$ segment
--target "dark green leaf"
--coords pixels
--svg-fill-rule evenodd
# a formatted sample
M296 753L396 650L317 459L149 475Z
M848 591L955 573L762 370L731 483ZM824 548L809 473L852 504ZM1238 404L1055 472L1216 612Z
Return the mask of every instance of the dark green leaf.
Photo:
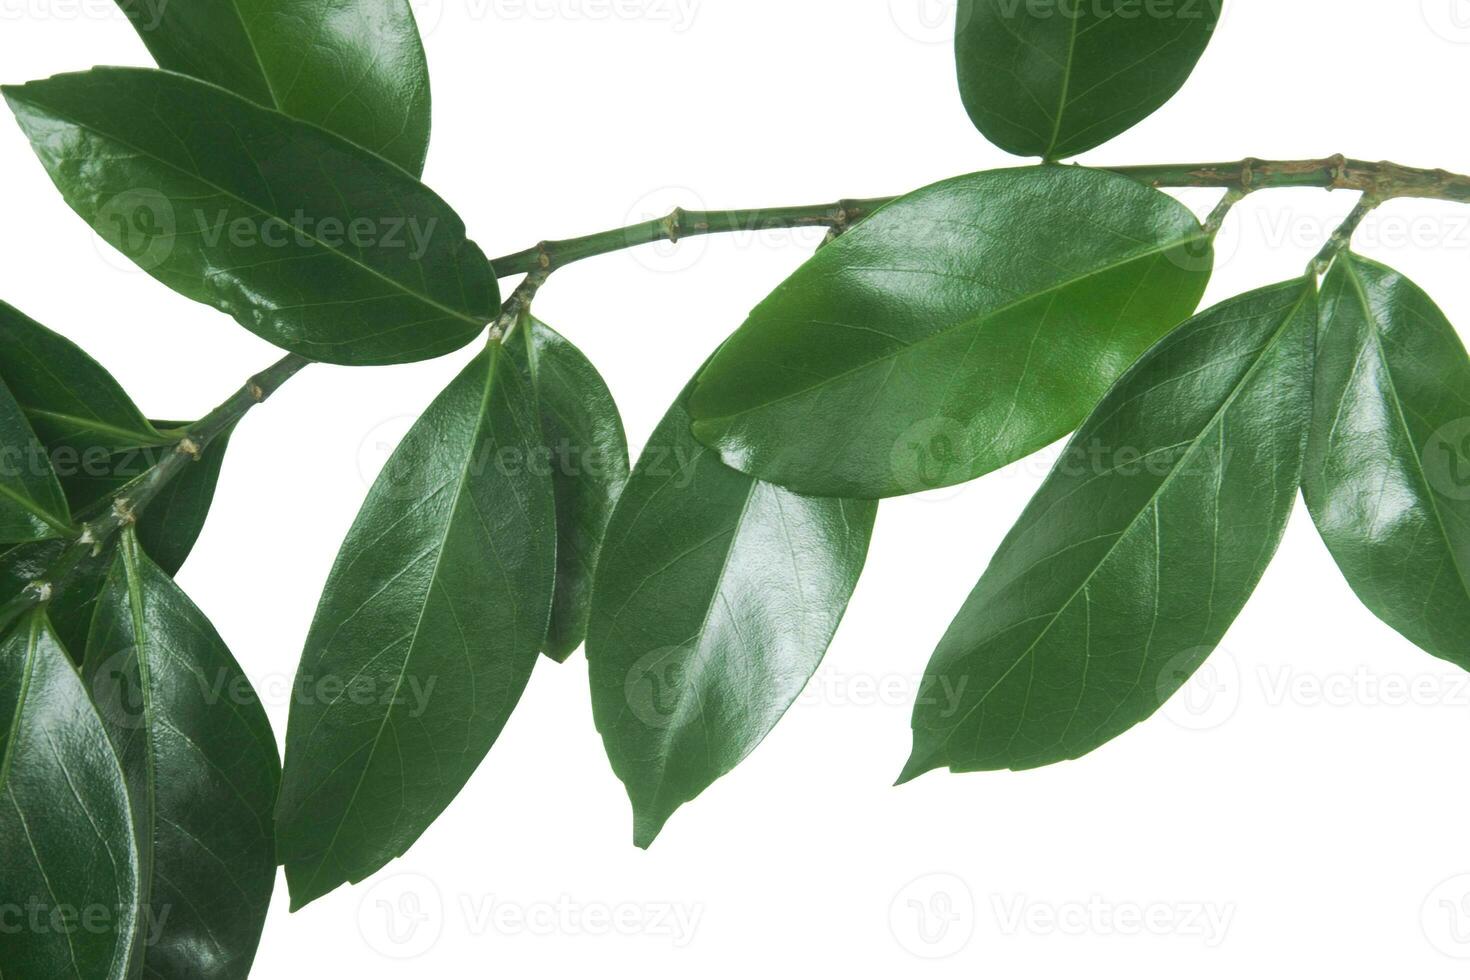
M1221 14L1222 0L996 0L961 0L958 11L957 58L961 96L974 123L992 142L1012 153L1055 159L1073 156L1110 140L1152 114L1183 86L1208 44Z
M557 538L556 593L544 652L562 663L584 642L595 568L612 512L629 474L629 452L620 413L603 379L581 351L545 324L527 314L506 345L535 391L556 502Z
M144 555L130 530L124 535L98 607L82 673L122 764L129 789L143 870L139 897L146 927L137 948L141 975L205 979L247 977L262 930L275 879L272 815L281 770L273 733L254 690L212 625L168 576Z
M1217 644L1250 595L1279 543L1299 486L1310 409L1315 308L1315 283L1298 280L1235 298L1186 323L1150 351L1111 391L1078 433L997 554L937 649L926 674L914 716L914 751L903 780L946 765L955 771L1032 768L1084 755L1151 715L1187 680Z
M1470 396L1470 358L1452 326L1430 298L1412 282L1387 267L1351 254L1338 259L1324 286L1316 387L1316 407L1304 484L1305 496L1321 533L1353 590L1377 616L1431 654L1470 669Z
M251 100L324 127L386 157L416 175L422 171L430 130L429 78L424 52L409 0L117 0L161 67L213 82Z
M493 344L439 396L405 438L368 496L330 575L301 661L287 735L285 772L278 814L278 847L296 909L349 881L356 883L406 851L451 801L496 740L528 681L546 633L554 588L555 528L553 490L544 468L532 464L540 444L533 394L499 344Z
M41 540L66 535L72 518L46 449L37 438L20 406L4 381L0 379L0 544Z
M598 569L587 640L595 719L613 767L626 786L634 808L636 845L648 847L674 812L740 763L768 734L805 687L829 645L862 570L876 512L875 503L803 497L732 470L691 437L685 390L650 439L616 508Z
M0 975L17 980L72 977L76 980L126 980L131 974L137 931L142 921L137 900L141 871L123 775L101 722L77 672L40 611L23 618L0 644L0 904L27 917L21 930L8 929L0 948Z
M195 79L157 70L101 68L3 89L8 101L66 202L102 236L156 278L188 297L222 310L265 339L306 357L341 364L388 364L432 358L468 344L499 310L498 286L489 264L448 205L407 173L342 138Z
M1120 176L1075 168L1041 167L983 173L947 180L885 207L822 250L765 301L703 371L691 401L697 437L720 451L727 465L814 496L890 497L965 482L1038 450L1073 430L1111 383L1152 342L1193 312L1209 278L1213 255L1207 235L1190 212L1162 193Z
M173 451L171 438L160 430L182 428L183 422L150 422L107 371L77 345L0 302L0 348L6 352L0 363L0 380L9 386L48 454L72 513L80 520L94 516L109 496L122 490ZM190 467L164 489L141 519L137 529L146 550L171 576L179 570L201 531L215 490L229 434L213 442L198 464ZM69 649L74 638L53 611L53 620Z
M70 451L79 466L91 458L119 450L162 445L168 440L155 429L111 375L77 345L0 301L0 347L5 353L0 362L0 379L7 384L30 421L35 432L62 466L61 452Z

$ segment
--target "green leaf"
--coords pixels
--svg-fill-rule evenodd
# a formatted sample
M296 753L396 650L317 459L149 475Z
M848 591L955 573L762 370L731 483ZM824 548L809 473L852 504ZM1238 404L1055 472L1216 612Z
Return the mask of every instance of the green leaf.
M961 96L973 122L989 140L1009 152L1053 160L1073 156L1107 142L1152 114L1182 87L1209 43L1221 13L1221 0L1004 0L960 0L956 49Z
M0 301L0 348L6 352L0 363L0 378L11 390L38 436L55 455L69 449L80 465L101 454L141 447L162 445L168 441L144 416L110 373L73 342L38 323Z
M1431 654L1470 669L1470 441L1470 357L1447 318L1421 289L1396 271L1352 254L1339 257L1324 285L1316 383L1316 406L1304 485L1306 499L1321 534L1353 590L1378 617Z
M499 735L530 677L546 633L554 587L555 539L554 501L549 476L532 461L540 444L533 394L499 344L491 344L439 397L410 431L374 485L331 572L302 656L287 735L285 772L278 812L278 847L296 909L348 882L358 882L407 850L457 794Z
M260 106L210 84L158 70L100 68L3 89L12 109L65 200L103 237L156 278L185 296L219 309L270 342L314 360L357 365L402 363L439 356L468 344L499 311L495 275L480 249L465 237L463 222L439 197L400 169L338 136Z
M559 662L565 662L585 639L594 573L609 521L629 474L630 466L626 436L618 409L604 380L580 350L542 322L526 314L506 344L508 350L535 391L556 504L557 538L556 592L544 652Z
M732 470L691 437L686 388L652 436L616 508L597 573L587 642L595 721L615 771L626 786L634 808L636 845L648 848L673 813L735 767L758 746L804 689L830 644L863 567L876 512L874 502L803 497Z
M98 608L82 673L119 757L128 784L143 870L139 902L145 913L137 951L140 975L200 978L246 978L262 931L275 879L272 813L281 771L274 736L255 691L212 625L165 573L144 555L132 531L125 532Z
M1161 335L1193 312L1209 278L1214 250L1194 216L1169 196L1126 178L1078 168L1040 167L981 173L941 182L890 204L820 251L760 305L702 373L691 401L696 437L720 451L727 464L766 480L812 495L867 498L893 496L966 482L1034 452L1070 432L1129 364Z
M27 917L19 932L8 928L0 949L0 973L9 978L76 978L80 980L124 980L131 976L135 935L141 920L137 900L141 872L123 773L83 683L41 611L23 618L0 644L0 904Z
M1188 679L1218 643L1254 589L1279 543L1299 486L1310 409L1315 308L1315 282L1303 279L1233 298L1185 324L1151 350L1111 391L1079 431L1010 534L936 650L926 674L913 718L914 751L902 780L946 765L955 771L1033 768L1084 755L1150 716Z
M77 345L0 302L0 346L7 354L0 362L0 380L10 387L39 440L44 444L72 514L83 520L105 505L107 497L122 490L173 451L172 438L159 430L183 428L184 422L150 422L110 374ZM171 575L178 572L200 533L214 493L228 440L228 433L211 444L199 462L169 484L141 518L137 528L146 551ZM53 620L69 649L74 638L53 613Z
M254 101L328 129L387 158L416 175L422 171L430 133L430 92L426 58L409 1L401 0L117 0L160 67L212 82Z
M46 450L34 433L22 409L3 380L0 380L0 543L15 543L39 540L67 535L71 524L70 511Z

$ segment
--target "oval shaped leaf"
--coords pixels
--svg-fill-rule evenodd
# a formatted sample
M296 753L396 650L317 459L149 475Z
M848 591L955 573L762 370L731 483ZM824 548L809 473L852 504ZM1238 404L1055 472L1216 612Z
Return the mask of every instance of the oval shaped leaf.
M923 682L913 719L914 751L902 780L945 766L955 771L1032 768L1082 756L1147 718L1188 679L1213 649L1250 596L1280 541L1299 486L1310 407L1315 305L1315 282L1296 281L1235 298L1191 320L1152 349L1113 389L1081 428L1006 540L936 650Z
M263 928L275 878L273 816L280 771L275 738L256 693L212 625L167 575L146 557L130 529L124 536L98 606L82 673L119 757L129 788L143 868L140 896L139 968L141 975L201 978L246 978Z
M383 156L416 175L422 172L430 131L430 86L425 54L409 0L333 0L307 3L289 0L117 0L160 67L209 81L283 113L317 124Z
M1339 257L1324 285L1315 413L1303 490L1316 524L1349 584L1376 616L1431 654L1470 669L1470 451L1470 357L1446 316L1420 288L1396 271L1352 254Z
M499 311L499 293L494 274L480 249L465 237L463 222L438 196L399 168L339 137L206 83L158 70L100 68L3 89L12 108L63 197L98 233L157 279L189 298L219 309L271 343L318 361L356 365L400 363L439 356L468 344Z
M443 391L408 434L375 484L333 568L306 643L291 709L278 820L278 845L295 909L349 881L356 883L406 851L457 794L499 735L530 677L546 634L554 583L555 521L551 484L543 468L530 464L541 446L533 396L497 343Z
M0 904L20 910L35 926L8 931L0 950L0 975L19 978L61 977L115 980L130 978L139 921L138 888L141 873L125 781L102 723L80 678L40 611L21 619L0 644Z
M686 389L651 437L616 508L597 573L587 642L595 721L614 769L626 787L634 808L636 845L647 848L674 812L740 763L768 734L800 694L821 661L843 615L864 564L877 506L871 502L802 497L732 470L691 437Z
M0 301L0 346L6 353L0 364L0 375L24 411L38 437L55 453L67 447L82 463L84 455L166 444L168 440L151 424L109 372L74 343Z
M71 524L70 511L46 449L35 435L24 413L4 381L0 379L0 543L14 543L41 540L67 535Z
M505 345L536 393L541 426L556 503L557 541L556 592L544 652L558 662L566 661L585 639L594 574L607 526L630 471L629 451L621 417L607 384L583 353L551 328L528 314L524 317Z
M989 140L1009 152L1054 160L1072 156L1107 142L1152 114L1182 87L1209 43L1221 13L1221 0L990 0L960 0L956 49L961 96L973 122Z
M1074 429L1109 386L1145 348L1194 311L1209 277L1213 249L1193 215L1167 195L1123 177L1075 168L1044 167L982 173L948 180L891 203L821 250L761 305L704 370L690 402L697 438L719 450L728 466L814 496L891 497L966 482L1036 451Z

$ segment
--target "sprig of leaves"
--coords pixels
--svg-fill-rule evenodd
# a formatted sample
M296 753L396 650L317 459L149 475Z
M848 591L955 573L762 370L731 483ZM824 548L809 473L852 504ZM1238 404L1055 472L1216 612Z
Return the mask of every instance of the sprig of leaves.
M1470 203L1470 177L1346 158L1101 168L1056 165L1138 126L1182 88L1216 30L1221 1L963 0L955 39L960 97L983 136L1043 164L960 176L893 198L735 212L693 212L486 259L450 205L418 180L429 144L429 84L421 44L406 0L337 0L316 10L277 0L121 2L160 69L98 69L5 88L5 97L66 202L104 238L164 284L292 353L194 424L152 421L100 364L63 337L0 303L0 895L0 900L117 910L107 927L68 943L38 932L0 946L5 976L246 976L281 862L296 908L377 871L425 834L498 739L542 654L563 662L586 640L596 727L634 805L635 842L648 847L674 813L749 756L790 708L825 656L863 569L879 499L970 481L1076 432L935 651L914 716L914 753L903 774L1041 766L1087 754L1149 716L1199 668L1243 608L1277 547L1299 487L1352 588L1380 618L1435 656L1470 668L1470 358L1445 317L1417 285L1350 250L1356 224L1383 201L1407 195ZM485 347L428 407L373 486L330 574L300 662L281 769L273 736L241 666L173 580L206 519L228 437L246 413L312 360L370 366L426 359L468 347L489 328ZM531 311L539 290L565 265L644 243L733 230L825 226L830 239L735 330L680 393L634 467L612 393L590 360ZM1213 269L1212 239L1241 196L1278 186L1353 189L1363 197L1305 276L1195 311ZM1204 225L1160 187L1223 188L1227 193ZM499 279L528 275L502 307Z

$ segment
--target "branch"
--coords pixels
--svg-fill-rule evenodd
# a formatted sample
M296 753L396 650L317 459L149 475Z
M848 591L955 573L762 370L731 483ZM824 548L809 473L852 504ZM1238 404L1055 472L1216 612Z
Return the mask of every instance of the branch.
M1409 167L1390 162L1369 162L1338 155L1318 160L1276 161L1248 158L1239 162L1135 166L1106 168L1112 172L1131 177L1160 188L1199 187L1229 188L1249 192L1258 190L1302 187L1311 188L1357 190L1381 201L1406 197L1444 200L1470 204L1470 177L1445 171Z
M521 252L495 259L492 264L497 276L504 277L540 270L549 272L576 261L662 241L677 242L681 239L716 234L807 227L823 227L840 230L860 220L894 198L846 200L830 204L724 212L676 209L664 218L583 237L559 241L545 241Z
M213 441L233 426L254 407L267 399L282 385L311 362L293 353L252 378L227 400L200 420L186 427L172 451L140 477L120 490L101 517L82 525L81 531L43 575L30 583L19 596L0 606L0 629L30 609L49 601L64 589L72 572L87 555L97 553L108 540L123 528L132 525L164 488L189 465L198 459Z
M1243 194L1270 189L1297 188L1358 190L1377 202L1406 197L1470 203L1470 176L1385 162L1368 162L1339 155L1318 160L1275 161L1252 158L1226 163L1172 164L1099 168L1162 188L1221 188ZM501 278L538 271L548 273L571 263L647 244L713 234L804 227L826 227L839 233L895 198L873 198L810 206L720 212L675 210L661 219L572 239L543 242L528 249L493 260L494 271Z

